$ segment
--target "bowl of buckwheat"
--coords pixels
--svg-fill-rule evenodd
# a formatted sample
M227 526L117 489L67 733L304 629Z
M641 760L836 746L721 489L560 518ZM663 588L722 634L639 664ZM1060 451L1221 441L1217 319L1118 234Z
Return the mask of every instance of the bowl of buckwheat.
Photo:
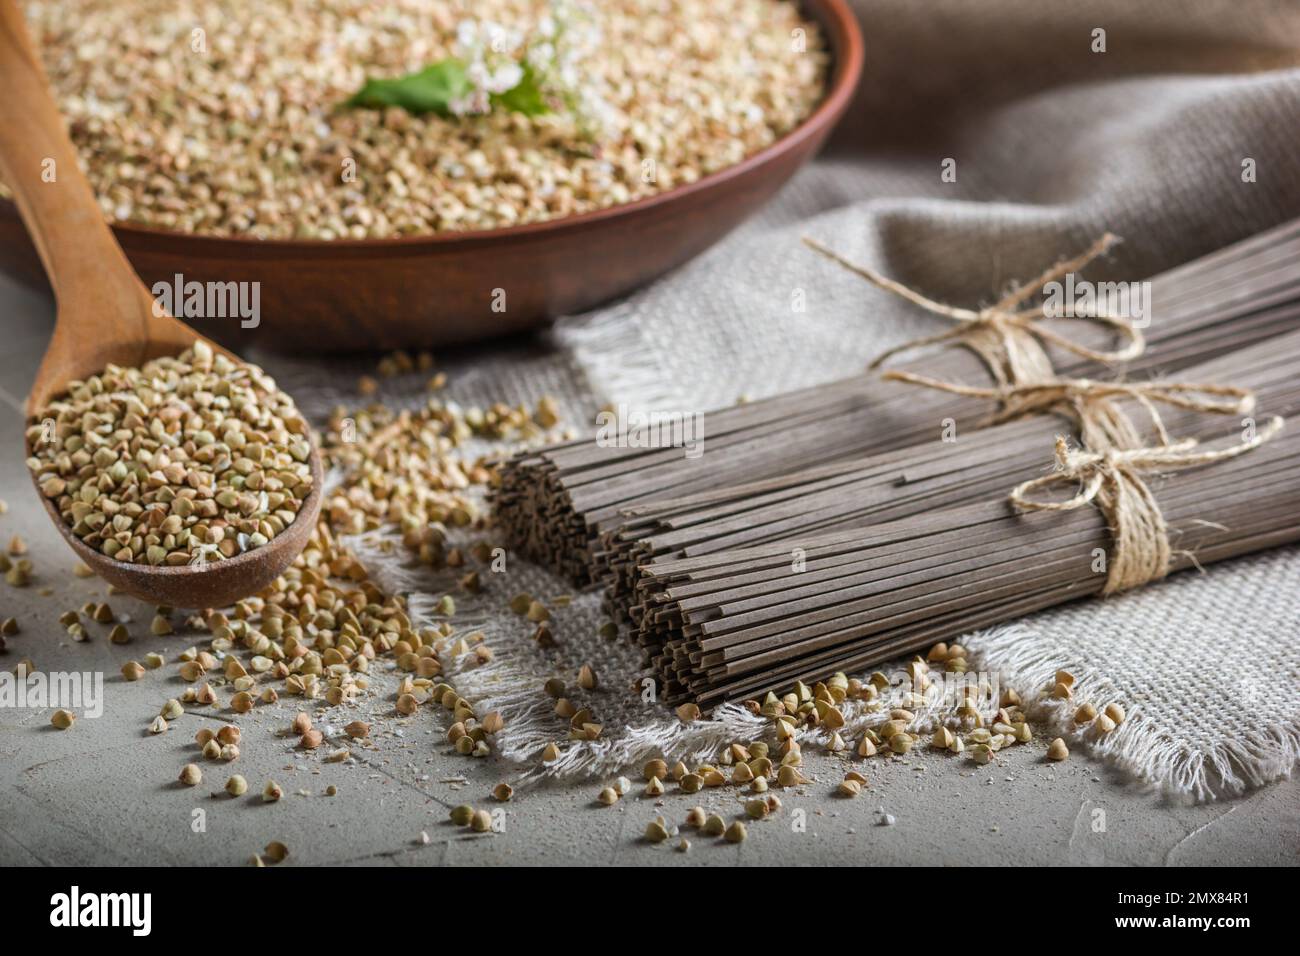
M524 331L618 297L681 264L711 245L770 197L813 155L847 106L862 65L862 38L845 0L396 0L218 0L200 5L160 0L41 0L22 7L51 85L104 213L145 284L168 291L173 312L185 303L184 289L232 282L257 289L257 314L184 314L200 331L224 342L323 351L441 345ZM44 275L7 192L0 184L0 269L38 286Z

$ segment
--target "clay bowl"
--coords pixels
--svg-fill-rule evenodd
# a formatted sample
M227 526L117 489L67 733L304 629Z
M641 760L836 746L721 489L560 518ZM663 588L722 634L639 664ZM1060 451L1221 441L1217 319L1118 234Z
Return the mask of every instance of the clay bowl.
M705 250L763 204L815 153L849 104L863 65L863 44L857 22L845 0L805 0L804 8L823 28L832 56L827 93L811 117L783 138L741 162L690 184L639 201L553 221L485 231L389 239L322 241L200 237L127 225L112 230L146 286L175 280L260 282L260 324L256 329L241 329L238 318L187 319L200 333L235 348L254 343L284 350L317 352L447 345L534 329L556 316L586 310L635 289ZM11 202L0 200L0 269L37 288L46 284L39 260ZM506 311L493 311L493 289L506 289Z

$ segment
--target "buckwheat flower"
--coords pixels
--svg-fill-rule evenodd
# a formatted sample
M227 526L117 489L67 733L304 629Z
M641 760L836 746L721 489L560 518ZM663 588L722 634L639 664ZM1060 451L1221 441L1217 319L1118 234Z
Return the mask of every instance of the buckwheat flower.
M487 38L487 47L492 53L508 55L513 54L523 46L525 39L524 34L517 30L512 30L495 23L484 23L483 30Z
M475 89L486 89L490 78L489 70L485 62L481 58L470 62L466 68L466 77Z
M511 61L498 67L489 74L482 85L492 94L502 94L512 89L524 79L524 69L517 62Z
M555 61L556 53L554 45L548 41L531 45L526 55L527 62L536 69L545 70Z
M466 51L477 49L479 40L478 22L473 20L463 20L456 27L456 42L462 54Z

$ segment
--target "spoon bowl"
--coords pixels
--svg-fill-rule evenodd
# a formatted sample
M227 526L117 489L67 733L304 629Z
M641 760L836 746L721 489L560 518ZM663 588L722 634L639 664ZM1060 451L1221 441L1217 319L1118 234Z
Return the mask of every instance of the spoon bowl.
M220 608L259 592L269 585L290 565L306 546L320 514L323 476L318 454L314 450L309 462L313 479L312 491L302 503L296 519L280 534L264 545L239 555L199 566L154 566L117 561L88 546L73 534L52 501L41 495L44 507L69 545L83 563L114 587L153 604L185 608Z
M236 363L240 360L160 309L133 270L106 223L87 180L82 173L14 0L0 0L0 85L8 94L0 99L0 174L9 186L47 272L57 303L56 327L27 399L26 415L33 424L50 401L66 391L68 383L102 372L108 364L137 367L158 356L177 355L201 340ZM54 504L37 489L37 494L64 538L87 566L114 586L150 602L185 608L221 607L262 590L290 565L307 544L320 514L323 478L318 449L313 443L308 461L314 484L292 523L264 545L234 557L200 565L158 566L117 561L85 544L74 535Z

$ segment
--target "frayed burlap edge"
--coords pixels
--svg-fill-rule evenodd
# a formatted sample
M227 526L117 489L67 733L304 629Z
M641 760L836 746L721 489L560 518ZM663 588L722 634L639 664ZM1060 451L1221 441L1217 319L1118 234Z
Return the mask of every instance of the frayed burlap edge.
M1077 702L1037 697L1058 669L1065 668L1076 675L1075 698L1105 702L1123 699L1106 677L1071 661L1067 651L1049 646L1028 625L1014 624L973 635L968 639L975 667L1000 673L1004 685L1016 689L1026 702L1027 714L1041 727L1171 797L1194 803L1243 795L1248 791L1290 776L1300 762L1300 720L1268 721L1204 745L1174 738L1169 729L1135 707L1130 707L1122 724L1109 734L1099 735L1090 726L1082 730L1072 721Z

